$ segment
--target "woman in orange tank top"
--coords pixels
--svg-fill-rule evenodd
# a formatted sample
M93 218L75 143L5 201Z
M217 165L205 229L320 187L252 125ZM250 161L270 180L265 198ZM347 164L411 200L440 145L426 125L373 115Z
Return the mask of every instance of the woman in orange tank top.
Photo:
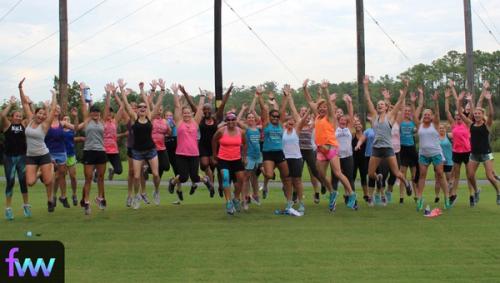
M316 102L313 101L307 89L308 79L306 79L303 84L304 94L307 101L316 117L315 124L315 140L317 147L317 166L321 183L327 188L330 193L329 200L329 210L334 212L336 208L336 204L337 192L333 190L332 184L327 178L326 174L329 164L335 176L341 181L345 189L348 199L347 206L352 209L357 210L356 195L351 186L346 176L341 173L340 162L337 152L338 143L335 136L336 121L335 114L335 94L328 96L328 81L322 81L318 99ZM325 94L326 100L321 97L321 92Z

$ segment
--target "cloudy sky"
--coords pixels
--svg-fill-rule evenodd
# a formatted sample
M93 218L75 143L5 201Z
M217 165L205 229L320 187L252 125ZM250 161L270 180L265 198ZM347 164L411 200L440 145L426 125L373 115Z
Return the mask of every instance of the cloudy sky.
M199 87L213 90L213 1L209 0L77 0L69 0L69 80L86 81L96 94L100 94L105 83L123 77L134 87L140 82L162 77L168 82L180 82L193 92ZM272 49L287 67L277 60L225 4L223 4L223 68L224 84L253 85L271 80L298 87L304 77L318 80L326 78L333 82L356 80L356 45L355 0L226 0L234 9ZM409 59L404 57L365 12L366 60L366 73L375 76L386 74L395 75L417 63L428 63L451 50L464 51L463 0L365 0L365 8L396 42ZM35 100L48 99L53 75L58 74L58 0L22 0L7 16L3 17L19 0L0 0L0 91L2 99L17 94L17 83L23 76L27 77L24 90ZM500 6L497 0L472 0L472 6L500 41ZM474 48L492 52L500 47L473 11ZM97 5L95 9L82 16L87 11Z

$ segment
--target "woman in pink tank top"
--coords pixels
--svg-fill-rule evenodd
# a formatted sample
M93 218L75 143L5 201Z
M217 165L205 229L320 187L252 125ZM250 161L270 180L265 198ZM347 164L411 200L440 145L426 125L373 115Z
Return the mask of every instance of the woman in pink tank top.
M235 113L229 112L226 116L225 120L226 124L225 126L217 130L212 140L212 153L213 151L212 161L216 164L218 164L218 169L222 177L222 181L226 204L226 211L228 214L233 215L235 211L239 211L241 206L240 196L245 177L245 168L242 160L246 160L246 143L244 131L237 127L237 118ZM231 200L231 182L233 182L235 188L234 193L234 198Z
M158 99L156 108L152 118L152 139L156 147L158 155L158 167L160 179L164 171L169 171L170 167L169 159L165 143L165 136L170 134L171 130L166 119L162 117L163 112L163 108L161 104L161 100Z
M117 133L119 123L123 116L123 104L121 100L116 93L116 87L113 83L108 83L105 87L106 94L104 114L104 134L103 138L104 148L108 160L112 166L111 168L108 168L108 179L112 181L114 173L120 175L122 172L122 164L120 159L118 143L118 138L124 135ZM116 102L119 106L119 110L115 114L110 104L110 99L111 93L114 97Z

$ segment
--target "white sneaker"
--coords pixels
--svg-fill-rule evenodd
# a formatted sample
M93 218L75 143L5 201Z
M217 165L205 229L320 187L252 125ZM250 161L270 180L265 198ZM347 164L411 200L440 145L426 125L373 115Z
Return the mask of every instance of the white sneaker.
M153 200L156 205L159 205L160 203L160 198L159 191L153 191Z
M134 198L132 202L132 205L133 209L138 209L140 208L140 204L142 199L140 194L137 194Z

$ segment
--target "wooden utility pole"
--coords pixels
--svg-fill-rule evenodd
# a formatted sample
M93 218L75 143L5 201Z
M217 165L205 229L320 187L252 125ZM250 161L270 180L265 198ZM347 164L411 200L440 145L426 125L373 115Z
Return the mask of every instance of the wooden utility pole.
M214 3L214 59L215 73L214 71L215 77L215 92L216 106L215 104L216 109L219 107L222 101L223 91L222 68L222 55L221 32L221 4L222 6L221 0L215 0Z
M356 16L357 38L357 72L358 94L358 114L363 125L365 120L365 118L364 93L363 81L365 74L365 53L364 30L364 13L363 0L356 0Z
M474 78L473 55L473 40L472 31L471 8L471 4L470 0L464 0L464 13L465 33L466 55L466 78L467 89L470 93L474 93Z
M67 87L68 77L68 31L67 8L67 0L59 0L59 16L60 38L59 70L59 87L58 102L61 107L61 109L64 116L67 112L68 104L68 91Z

